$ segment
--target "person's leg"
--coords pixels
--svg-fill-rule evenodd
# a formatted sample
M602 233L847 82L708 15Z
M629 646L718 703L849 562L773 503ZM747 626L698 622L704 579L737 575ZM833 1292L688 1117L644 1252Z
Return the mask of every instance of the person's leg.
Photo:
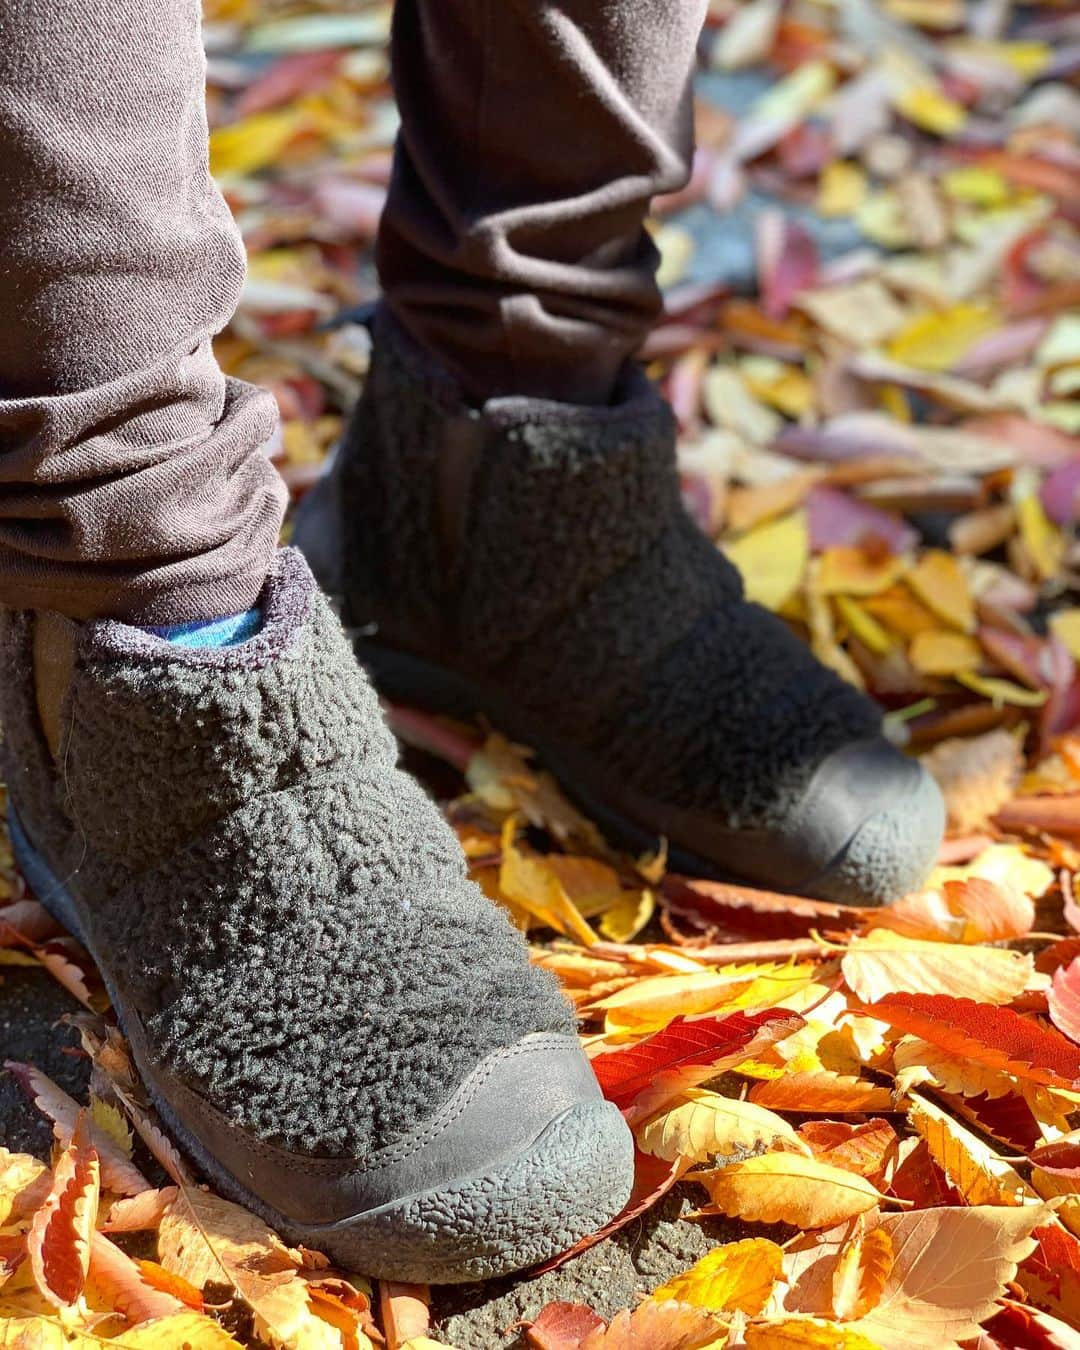
M453 374L472 401L516 393L590 405L608 402L625 361L638 347L661 307L655 280L656 251L643 224L653 195L683 186L691 170L692 116L689 81L707 0L559 0L397 0L394 21L392 73L403 123L377 249L379 270L388 305L402 325Z
M284 488L262 450L275 427L271 394L222 376L209 342L233 312L245 274L243 248L229 211L209 176L198 0L69 0L0 0L0 603L47 606L77 618L108 616L165 624L232 614L253 605L272 561L285 500Z
M637 852L666 837L679 870L739 877L758 885L864 904L892 899L923 879L942 835L943 804L930 776L883 741L878 709L820 664L779 619L744 601L737 572L695 528L680 504L672 415L630 360L659 304L644 221L652 193L677 188L689 173L688 81L703 3L622 0L401 0L393 52L404 121L378 254L388 297L376 321L374 366L335 468L304 506L296 537L329 587L343 592L345 621L361 634L359 652L387 696L486 718L538 751L595 820Z
M268 1219L287 1240L327 1249L344 1268L420 1283L486 1278L550 1257L607 1221L626 1201L632 1181L632 1138L618 1111L604 1101L577 1039L573 1011L548 974L529 964L523 938L467 878L460 847L432 801L397 769L395 745L337 621L296 550L275 550L281 489L258 450L273 423L270 397L221 379L208 338L227 318L243 275L239 239L208 179L196 0L0 0L0 719L12 841L21 870L40 899L92 951L150 1093L174 1135L218 1188ZM214 626L214 642L165 639L144 625L221 615L257 603L258 615Z

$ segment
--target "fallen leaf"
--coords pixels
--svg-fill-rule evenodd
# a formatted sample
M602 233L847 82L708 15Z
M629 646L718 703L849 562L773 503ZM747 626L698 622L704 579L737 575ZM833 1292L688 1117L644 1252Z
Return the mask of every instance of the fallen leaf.
M741 574L747 598L774 611L780 609L795 593L801 584L809 557L809 539L805 512L796 511L778 520L768 522L726 545L725 553Z
M771 1146L779 1141L799 1151L806 1150L792 1127L774 1113L754 1103L699 1089L691 1089L684 1095L688 1099L640 1126L637 1132L639 1144L644 1151L671 1162L680 1157L692 1162L703 1162L718 1155L727 1156L762 1146Z
M865 1235L857 1234L839 1256L832 1283L832 1305L834 1315L843 1322L863 1317L877 1305L895 1260L895 1252L891 1236L885 1228L877 1227Z
M884 996L863 1009L869 1015L903 1031L914 1033L958 1056L965 1056L990 1067L999 1069L1023 1080L1071 1089L1080 1079L1080 1050L1057 1032L1047 1029L1009 1009L981 1004L971 999L915 993L895 993Z
M947 994L957 998L971 998L982 1004L1004 1004L1012 1001L1028 986L1035 972L1032 956L1001 948L963 947L948 943L926 941L879 929L852 939L840 963L847 985L868 1005L883 996L903 992L927 995Z
M1051 986L1047 996L1050 1016L1056 1027L1074 1042L1080 1044L1080 958L1076 958L1067 966L1061 967L1054 973Z
M973 633L975 626L975 607L970 585L960 565L952 555L941 550L928 550L905 575L905 580L919 601L947 624L963 633Z
M922 756L922 763L935 778L945 798L950 828L958 832L968 832L982 828L1011 797L1021 774L1023 758L1019 743L1012 733L998 729L973 738L943 740Z
M762 1311L782 1273L783 1252L775 1243L763 1238L751 1238L714 1248L687 1270L669 1280L655 1290L650 1297L656 1301L673 1300L715 1313L737 1310L752 1316Z
M90 1264L91 1244L98 1208L100 1175L99 1162L85 1115L81 1113L76 1119L71 1140L56 1162L50 1192L31 1222L27 1244L30 1265L36 1287L43 1297L59 1309L74 1308L81 1300Z
M802 1025L802 1019L787 1011L771 1009L761 1012L732 1014L723 1018L703 1017L691 1022L677 1016L667 1027L626 1050L610 1051L593 1057L591 1064L606 1098L622 1108L630 1106L646 1089L658 1108L664 1099L714 1076L740 1058L751 1058L757 1048Z
M1009 1164L998 1159L995 1152L933 1102L914 1093L908 1111L908 1122L926 1143L931 1154L951 1183L969 1205L1022 1205L1038 1198Z
M784 1152L762 1155L731 1164L712 1173L695 1175L709 1193L716 1211L753 1222L786 1222L802 1228L823 1228L874 1208L883 1198L870 1183L850 1172L795 1153Z

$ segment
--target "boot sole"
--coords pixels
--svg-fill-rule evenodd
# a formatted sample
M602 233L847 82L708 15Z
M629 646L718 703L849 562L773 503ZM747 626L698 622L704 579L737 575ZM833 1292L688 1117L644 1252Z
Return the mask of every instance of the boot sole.
M242 1185L177 1118L138 1045L143 1036L132 1034L131 1024L139 1022L116 989L85 931L74 896L56 877L30 841L12 804L7 808L14 857L30 889L51 915L84 945L96 963L149 1093L163 1121L219 1192L261 1217L287 1242L323 1250L337 1265L377 1278L435 1285L484 1280L518 1271L555 1256L607 1223L627 1203L633 1174L632 1140L620 1113L609 1102L581 1103L550 1120L527 1150L485 1173L456 1178L445 1186L411 1195L329 1225L297 1224Z

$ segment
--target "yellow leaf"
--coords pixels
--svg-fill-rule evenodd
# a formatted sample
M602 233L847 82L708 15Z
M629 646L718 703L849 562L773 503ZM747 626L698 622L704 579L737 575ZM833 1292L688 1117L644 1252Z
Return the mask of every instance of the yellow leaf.
M996 1005L1011 1002L1027 987L1033 976L1033 959L1030 955L1001 948L959 946L953 943L912 939L881 928L852 939L841 962L844 978L855 994L867 1004L886 995L901 992L951 995Z
M715 1313L738 1311L754 1316L763 1309L782 1273L783 1251L774 1243L764 1238L751 1238L712 1249L688 1270L676 1276L655 1290L650 1298L657 1301L673 1300Z
M979 338L999 327L1002 315L990 305L970 303L957 305L949 309L924 313L909 321L888 343L888 352L892 358L915 368L934 371L947 371L964 355Z
M927 608L952 627L966 633L972 632L975 625L975 608L970 586L964 573L954 556L941 550L928 550L906 574L907 583L916 596Z
M37 1159L27 1154L13 1153L0 1146L0 1228L11 1220L33 1211L45 1198L49 1191L49 1170Z
M645 977L599 1001L596 1006L615 1020L621 1029L632 1027L643 1030L667 1025L675 1015L693 1016L710 1010L730 996L733 989L745 988L762 969L762 965L732 965L721 969L701 970L683 974L665 974ZM769 969L783 969L774 963Z
M1007 179L998 171L974 165L967 165L950 170L941 175L940 181L945 194L957 201L986 208L1002 207L1009 203L1014 194Z
M825 166L819 181L817 211L825 217L842 217L852 215L864 201L867 191L867 178L861 167L848 161L835 160Z
M210 165L212 174L217 177L250 175L273 163L285 148L307 125L308 113L295 107L255 114L213 131L210 137Z
M812 651L819 661L857 688L864 688L865 682L862 673L837 640L830 606L821 589L820 582L821 559L815 559L810 564L807 587L805 593Z
M875 596L889 589L903 573L906 565L903 559L889 555L875 557L858 548L839 547L825 550L821 556L816 582L817 589L824 595Z
M158 1249L160 1264L201 1290L208 1283L231 1286L252 1310L256 1334L280 1350L341 1350L341 1333L313 1312L306 1284L298 1277L294 1260L275 1233L261 1220L241 1207L207 1192L194 1189L181 1193L167 1209L159 1228Z
M613 942L630 942L649 924L655 911L655 896L651 890L645 889L639 892L625 892L618 901L604 911L599 921L599 928L604 937Z
M685 274L693 257L695 246L693 235L678 225L667 224L653 231L653 241L660 255L656 278L657 284L662 290L676 284Z
M873 346L886 340L903 326L907 314L879 280L869 278L842 285L800 292L793 304L807 312L817 324L842 340L856 347Z
M936 630L940 624L934 614L918 601L904 588L896 586L882 594L866 598L862 603L867 610L887 628L901 637L910 638L923 631Z
M1029 708L1041 707L1047 700L1048 694L1046 690L1033 691L1003 678L986 676L971 672L958 672L955 677L957 682L988 699L996 706L1007 705Z
M1052 631L1060 640L1076 660L1080 661L1080 608L1068 608L1057 612L1050 617L1049 624Z
M748 356L740 364L740 369L747 387L751 394L793 419L802 418L815 408L815 390L812 382L802 369L768 357ZM807 470L805 477L815 478L819 475ZM789 477L797 478L797 474Z
M724 551L741 573L748 599L772 610L778 610L799 589L809 558L809 538L806 516L803 511L796 511L778 520L759 526L740 538L725 545Z
M5 1350L100 1350L104 1347L114 1347L118 1350L224 1350L241 1346L221 1325L206 1315L194 1312L186 1312L144 1323L106 1339L84 1329L68 1328L57 1321L41 1316L0 1320L0 1349Z
M513 903L520 906L545 924L591 947L596 941L596 936L568 894L557 874L547 863L546 859L517 845L518 817L511 815L504 824L502 831L502 859L499 872L499 890Z
M901 91L894 96L893 105L899 114L923 130L946 137L953 135L963 128L968 119L964 108L932 86L912 87Z
M913 1093L908 1113L908 1122L925 1141L933 1157L969 1205L1015 1206L1039 1200L1036 1194L1010 1165L997 1159L994 1151L934 1103Z
M939 676L953 676L959 671L977 670L983 659L982 649L974 639L963 633L939 631L927 631L916 635L909 648L909 659L913 667L920 673Z
M696 1163L704 1162L718 1155L728 1156L781 1142L800 1152L807 1153L807 1147L788 1123L771 1111L748 1101L731 1098L703 1089L690 1089L684 1094L687 1100L648 1122L638 1130L638 1142L643 1151L670 1161L680 1157Z
M745 1343L749 1350L882 1350L878 1344L860 1333L836 1323L814 1318L800 1318L792 1317L747 1325L745 1333Z
M127 1157L131 1158L133 1150L133 1137L131 1129L125 1117L117 1107L91 1095L89 1113L95 1125L112 1140Z
M868 1181L850 1172L799 1154L784 1152L767 1154L730 1164L716 1172L696 1175L717 1208L725 1214L752 1222L785 1222L801 1228L825 1228L873 1208L884 1199Z
M1062 533L1047 517L1038 494L1034 489L1020 490L1015 483L1012 499L1022 540L1040 578L1044 580L1054 578L1060 571L1065 555L1065 542Z
M890 651L895 645L895 641L881 624L861 605L857 601L846 595L836 595L835 602L837 609L852 635L873 652L883 655Z
M857 1236L840 1252L832 1284L833 1314L844 1322L864 1316L877 1304L895 1259L895 1255L891 1238L886 1229L876 1228L867 1233Z

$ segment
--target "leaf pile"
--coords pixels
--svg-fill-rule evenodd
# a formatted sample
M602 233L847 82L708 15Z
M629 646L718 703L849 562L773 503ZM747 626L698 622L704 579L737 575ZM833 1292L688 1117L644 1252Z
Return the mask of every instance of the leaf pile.
M614 853L522 747L405 708L390 710L398 735L455 766L465 781L446 809L480 886L512 915L574 1002L599 1083L633 1128L638 1148L635 1193L610 1233L682 1185L702 1216L723 1215L743 1232L608 1321L584 1305L551 1303L523 1333L538 1350L846 1347L1070 1347L1080 1344L1080 913L1072 881L1080 863L1080 443L1080 302L1078 29L1066 4L975 0L713 0L701 46L697 154L689 187L655 205L665 313L642 353L679 419L679 465L688 509L741 570L749 595L789 621L823 661L883 703L891 737L922 756L946 794L951 832L924 890L871 912L668 874L663 844L637 860ZM263 1346L316 1350L431 1345L426 1290L369 1282L283 1244L259 1219L197 1185L153 1118L88 956L25 893L6 852L0 860L0 964L41 963L85 1008L78 1025L95 1066L90 1102L76 1103L30 1064L8 1065L55 1130L52 1164L0 1151L0 1345ZM301 0L205 0L212 164L246 240L250 273L238 313L216 348L225 369L275 392L283 425L271 453L297 496L314 481L367 372L370 339L355 310L377 295L370 248L385 195L396 119L388 81L389 4Z

